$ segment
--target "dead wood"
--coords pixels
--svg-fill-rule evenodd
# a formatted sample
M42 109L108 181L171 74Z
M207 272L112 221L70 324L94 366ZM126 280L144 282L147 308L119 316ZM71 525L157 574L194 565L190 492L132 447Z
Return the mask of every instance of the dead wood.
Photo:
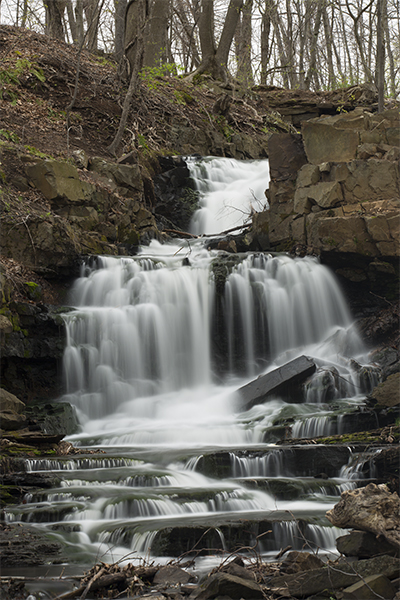
M399 514L400 504L400 500L397 493L391 493L385 484L377 485L370 483L365 487L354 490L343 492L339 503L326 513L327 518L333 525L344 528L353 528L374 533L378 536L382 536L388 541L397 547L400 547L400 518Z

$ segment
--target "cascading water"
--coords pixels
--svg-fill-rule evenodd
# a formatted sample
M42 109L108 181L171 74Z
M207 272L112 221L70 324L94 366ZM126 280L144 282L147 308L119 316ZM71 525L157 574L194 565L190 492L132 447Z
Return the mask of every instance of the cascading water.
M186 551L211 527L217 537L209 545L229 545L229 527L240 527L244 519L270 531L259 550L267 554L289 543L300 549L305 541L331 551L337 531L329 525L323 514L336 502L341 489L354 485L352 470L339 468L321 480L318 473L296 474L292 449L274 445L290 426L298 436L331 432L332 401L336 412L350 409L362 401L360 376L349 356L364 362L362 345L351 327L351 317L333 275L314 258L295 259L261 254L235 256L225 270L224 294L216 280L216 261L221 265L220 252L207 250L201 239L198 243L180 241L166 246L155 241L133 258L100 257L85 265L71 292L73 310L65 314L67 341L64 358L65 400L77 407L82 430L69 439L82 448L101 449L106 453L47 461L31 460L29 470L53 470L62 480L58 489L28 496L24 505L7 512L7 519L40 524L73 548L74 560L86 563L100 556L105 560L137 557L146 552L159 557L184 550L174 546L173 532L184 526L194 532ZM249 202L261 196L269 181L267 161L242 163L221 158L189 163L196 180L204 173L208 182L201 188L203 209L195 216L193 229L210 233L236 226L230 218L249 213ZM277 397L242 412L236 390L250 379L302 354L314 357L319 368L308 383L302 403L290 404ZM245 203L232 210L232 188ZM211 218L209 204L213 193L220 204ZM222 207L229 208L229 220L221 220ZM343 459L343 465L350 461L350 451ZM226 180L234 174L234 184Z

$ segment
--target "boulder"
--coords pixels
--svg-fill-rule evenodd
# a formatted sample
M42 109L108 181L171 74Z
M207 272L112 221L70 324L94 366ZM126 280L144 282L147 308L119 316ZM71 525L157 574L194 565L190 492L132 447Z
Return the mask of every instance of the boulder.
M23 413L25 409L25 404L14 395L2 388L0 388L0 408L1 412L6 411L10 411L19 414Z
M389 579L383 575L378 574L367 577L362 581L357 582L351 586L344 589L342 597L343 600L371 600L371 598L383 598L386 600L391 600L394 598L396 591Z
M25 415L19 414L15 412L6 410L0 412L0 425L2 430L9 431L13 431L21 429L26 426L26 419Z
M350 563L330 564L319 569L315 569L298 574L278 576L273 578L269 584L272 590L285 588L292 596L299 598L306 598L313 594L317 594L325 590L334 590L339 588L348 587L353 585L372 575L380 574L385 576L390 579L394 579L398 575L400 564L399 559L384 555L382 556L364 560L355 561Z
M212 575L190 595L190 600L206 600L220 596L225 596L235 600L264 598L263 592L260 586L254 581L248 579L244 579L227 573L219 572Z
M176 566L170 565L166 565L157 570L153 580L153 584L167 584L171 585L180 584L184 584L195 581L195 579L192 575L183 569Z
M80 181L77 169L72 165L64 161L50 160L45 160L32 164L28 164L25 168L26 174L33 185L42 192L47 199L58 204L73 203L82 203L91 194L91 185L85 182Z
M260 404L273 395L279 396L289 401L297 403L303 401L303 395L301 390L301 386L309 376L315 372L316 368L315 362L306 356L301 356L270 372L262 376L240 388L238 392L241 397L243 410L247 410L256 404Z
M395 555L396 553L394 546L385 540L377 538L377 536L369 532L361 531L353 531L346 535L338 537L336 540L337 551L346 556L361 558L369 558L375 556L384 554L391 555Z
M400 405L400 371L389 376L385 381L381 383L373 389L370 395L371 398L377 400L377 407L391 407Z
M330 510L326 514L329 521L334 525L338 527L359 529L370 532L383 537L397 548L400 548L400 500L397 493L391 493L386 485L382 484L378 485L371 483L365 487L349 491L342 492L341 500Z
M127 188L133 191L143 193L143 183L140 168L138 164L120 164L108 162L103 159L98 157L93 157L89 163L89 170L94 171L106 177L115 183L118 187Z
M324 565L323 561L315 555L308 552L303 552L293 551L288 554L284 560L281 565L280 572L287 574L292 574L315 569L323 567Z

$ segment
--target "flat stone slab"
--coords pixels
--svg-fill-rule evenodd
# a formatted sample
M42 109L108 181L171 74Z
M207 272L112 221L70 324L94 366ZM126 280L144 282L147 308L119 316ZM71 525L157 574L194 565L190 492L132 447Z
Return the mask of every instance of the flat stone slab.
M264 402L272 395L280 396L284 400L295 403L299 403L303 401L303 397L301 391L301 384L311 375L316 371L317 366L313 360L303 355L268 373L259 377L245 386L241 387L238 391L242 398L242 410L248 410L253 406Z

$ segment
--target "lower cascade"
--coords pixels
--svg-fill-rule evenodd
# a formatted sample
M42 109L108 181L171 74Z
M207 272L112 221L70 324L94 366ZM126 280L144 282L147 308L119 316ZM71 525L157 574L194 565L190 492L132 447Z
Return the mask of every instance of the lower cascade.
M267 559L289 544L293 549L319 548L321 552L334 552L336 537L344 532L331 526L325 516L344 489L352 489L365 476L361 462L354 468L351 449L340 448L332 460L321 446L288 446L278 442L289 436L300 438L347 432L348 419L379 379L377 371L367 364L366 352L354 328L345 300L332 274L313 257L298 258L260 253L230 255L208 248L206 237L193 242L179 240L163 245L155 240L135 257L97 257L86 263L70 294L72 309L64 314L67 337L63 366L66 392L62 399L76 406L82 430L69 438L84 454L62 458L28 460L29 471L51 471L59 476L59 487L28 495L23 505L7 510L7 521L23 521L48 530L70 548L72 562L134 560L148 555L162 562L203 547L213 554L216 548L229 552L241 547L254 547ZM316 363L315 373L290 397L274 394L250 408L243 407L238 390L244 385L300 356L308 356ZM196 179L216 171L219 199L225 207L229 205L229 172L236 172L235 186L248 204L249 190L261 189L254 172L268 173L268 162L244 163L242 172L239 161L211 159L191 165ZM212 226L209 213L203 221L201 210L195 216L194 231L209 233L232 226L233 220ZM202 206L208 210L209 193L215 193L214 184L199 185Z

